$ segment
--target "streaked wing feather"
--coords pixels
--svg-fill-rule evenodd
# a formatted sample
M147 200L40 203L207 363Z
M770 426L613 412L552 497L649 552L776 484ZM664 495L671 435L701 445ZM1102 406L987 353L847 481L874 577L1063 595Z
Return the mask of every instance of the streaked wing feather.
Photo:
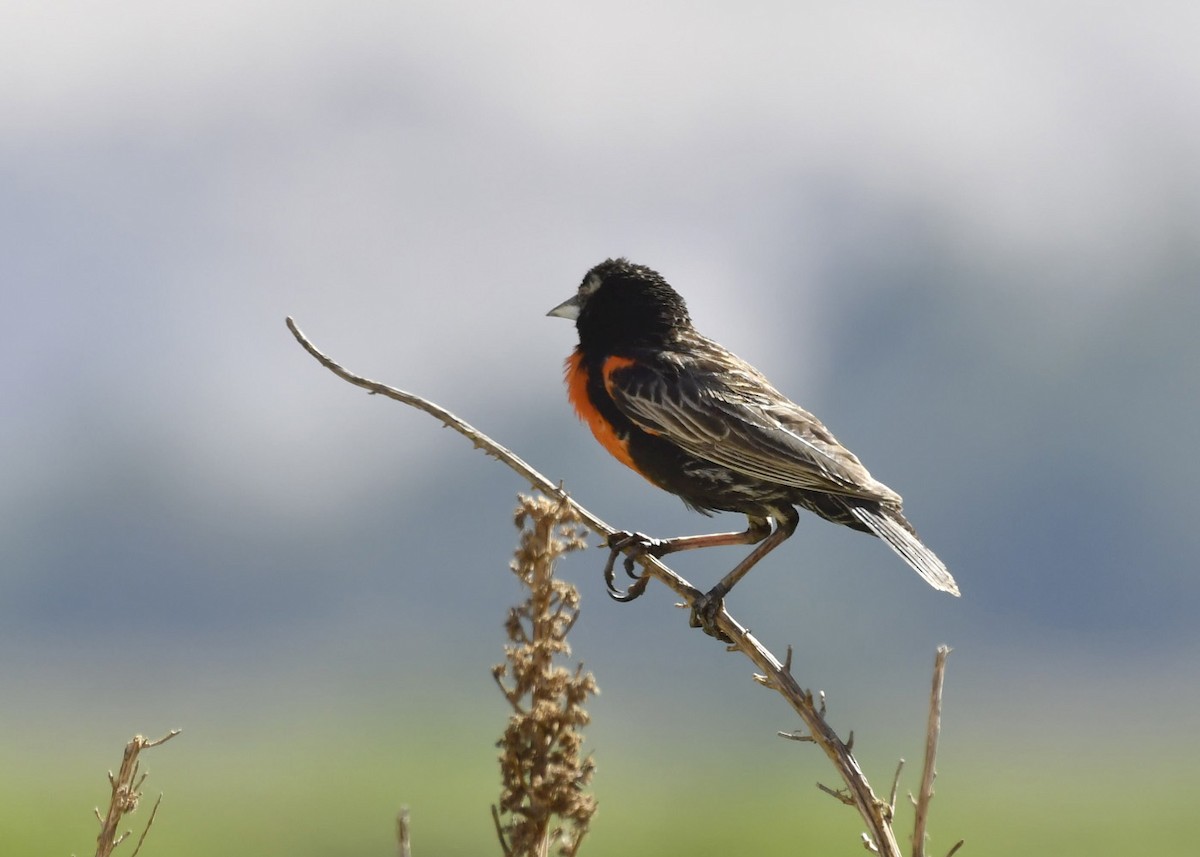
M642 360L614 369L606 379L608 390L618 408L645 430L664 436L693 455L753 478L797 488L899 504L899 497L872 477L853 454L840 445L816 418L778 393L764 378L742 363L733 372L728 365L706 367L703 362L664 361L659 354L657 360Z

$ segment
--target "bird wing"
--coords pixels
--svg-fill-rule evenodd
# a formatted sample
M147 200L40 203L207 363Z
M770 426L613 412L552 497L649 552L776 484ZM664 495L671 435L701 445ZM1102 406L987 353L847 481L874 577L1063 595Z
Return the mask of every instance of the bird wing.
M604 385L617 407L643 430L664 437L693 455L746 476L799 489L872 500L899 509L901 497L871 476L855 455L841 445L817 418L783 396L758 371L706 338L684 349L641 353L611 358L604 365Z

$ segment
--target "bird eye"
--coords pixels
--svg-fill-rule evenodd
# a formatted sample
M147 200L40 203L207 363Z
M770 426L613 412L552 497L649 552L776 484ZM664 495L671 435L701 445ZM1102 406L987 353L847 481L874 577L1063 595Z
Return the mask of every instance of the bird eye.
M585 298L594 293L600 284L600 279L597 275L593 274L586 278L581 284L578 291L581 298Z

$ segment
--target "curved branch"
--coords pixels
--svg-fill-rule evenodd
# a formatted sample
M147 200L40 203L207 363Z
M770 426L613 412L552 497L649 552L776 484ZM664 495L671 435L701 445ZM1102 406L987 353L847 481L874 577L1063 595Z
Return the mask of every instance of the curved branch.
M890 805L876 796L849 747L824 720L822 707L814 702L813 694L801 687L786 667L723 608L716 618L716 625L732 641L730 648L746 655L763 674L755 677L761 684L777 691L785 698L809 730L812 742L819 746L837 769L846 787L846 800L855 806L869 831L869 848L886 857L900 857L901 853L892 829ZM571 498L561 486L552 482L515 454L442 407L424 398L354 374L318 350L288 316L286 324L301 346L327 369L351 384L422 410L471 440L475 447L505 464L544 493L569 503L587 527L606 539L615 532L613 528ZM653 556L639 555L637 559L647 573L670 588L690 606L701 593L686 580Z

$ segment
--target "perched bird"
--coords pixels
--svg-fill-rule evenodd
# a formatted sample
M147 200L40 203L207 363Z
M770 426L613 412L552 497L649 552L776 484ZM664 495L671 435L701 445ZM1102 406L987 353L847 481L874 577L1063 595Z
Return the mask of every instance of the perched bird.
M754 549L693 606L693 622L711 632L724 595L760 560L795 532L800 506L830 521L880 537L935 589L959 595L957 584L942 562L920 539L902 513L901 496L877 480L814 416L781 394L758 370L694 329L683 299L656 271L623 258L606 260L588 271L575 295L550 311L547 315L575 320L580 342L564 365L570 403L604 448L653 484L680 497L688 507L710 516L715 511L743 512L750 522L744 532L652 539L641 534L617 533L608 543L613 552L606 575L610 579L612 561L620 551L661 555L715 545L756 544Z

